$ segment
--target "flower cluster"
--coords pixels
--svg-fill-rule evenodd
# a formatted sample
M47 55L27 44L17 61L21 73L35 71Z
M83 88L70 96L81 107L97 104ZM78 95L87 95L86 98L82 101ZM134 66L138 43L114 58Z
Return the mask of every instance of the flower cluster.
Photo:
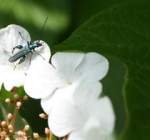
M5 112L5 116L3 120L0 120L0 140L32 140L40 140L40 137L38 133L34 132L32 133L30 132L31 130L30 126L26 124L25 120L23 120L19 117L18 113L21 106L24 102L28 99L26 95L22 98L21 98L16 94L14 94L14 99L9 99L8 97L5 101L5 102L7 105L8 106L13 105L15 106L14 110L16 111L11 111L14 113L9 112ZM50 139L51 138L51 134L49 128L45 128L45 137L46 139ZM18 121L20 125L19 126L17 125ZM12 92L15 93L15 92L16 91Z
M104 78L108 71L109 65L107 59L101 55L97 53L92 52L88 53L59 52L55 54L51 57L50 49L46 43L42 41L42 47L35 50L39 53L31 53L31 57L28 53L24 62L20 64L15 63L10 63L8 60L11 55L13 55L12 52L13 47L19 45L26 46L27 41L30 41L30 37L27 31L21 27L16 25L10 25L0 31L0 51L2 58L0 61L0 71L3 75L0 79L0 84L4 83L4 85L7 90L11 90L13 87L17 87L23 85L25 90L27 94L33 98L37 99L41 99L41 105L43 109L48 115L48 123L51 130L55 135L59 137L63 137L68 136L68 140L105 140L109 138L113 131L115 118L111 103L109 97L101 97L102 89L102 83L99 81ZM49 58L51 61L49 64Z

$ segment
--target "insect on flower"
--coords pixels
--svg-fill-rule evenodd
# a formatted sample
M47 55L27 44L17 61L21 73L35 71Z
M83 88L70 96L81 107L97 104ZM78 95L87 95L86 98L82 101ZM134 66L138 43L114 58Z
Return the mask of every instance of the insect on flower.
M24 86L24 82L27 77L27 74L30 68L34 62L38 63L39 65L43 62L49 62L51 55L50 46L45 42L41 40L33 41L31 41L31 39L30 35L26 29L18 25L14 24L10 24L10 25L0 29L0 57L1 55L0 64L0 74L1 72L0 81L0 88L3 83L5 88L5 89L9 91L14 87L17 87ZM42 55L42 60L41 58ZM31 62L32 59L32 64Z
M37 53L35 50L35 48L42 47L43 45L41 41L39 40L36 41L30 42L28 40L26 45L18 45L13 48L12 53L13 54L15 50L15 49L19 49L20 51L16 53L12 56L9 58L9 62L11 62L12 63L17 61L18 60L19 60L18 64L20 64L24 62L27 55L30 53L32 54L33 52L38 54L38 55L41 55ZM19 34L21 35L20 31Z
M39 40L35 40L37 41L27 41L26 45L18 45L14 47L13 46L12 53L13 55L7 60L11 63L13 63L19 60L18 64L20 64L24 62L26 58L26 57L29 53L32 54L33 54L33 52L37 54L43 58L44 59L44 57L42 57L38 52L37 53L35 49L40 47L44 46L43 41ZM48 17L46 17L46 18L43 25L41 29L45 29L44 28L48 19ZM18 32L21 38L22 39L26 41L23 37L21 33L22 32ZM14 54L14 51L17 49L19 49L19 52L18 52Z

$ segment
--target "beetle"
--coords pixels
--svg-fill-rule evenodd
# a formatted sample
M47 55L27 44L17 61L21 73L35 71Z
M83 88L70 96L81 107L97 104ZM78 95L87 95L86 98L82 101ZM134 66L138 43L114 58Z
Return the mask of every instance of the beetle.
M18 64L20 64L24 62L26 58L26 56L30 53L32 54L33 52L39 55L44 59L44 57L42 57L39 53L35 51L35 48L42 47L43 45L40 40L38 40L31 42L32 41L27 41L27 44L25 45L18 45L13 48L12 53L13 54L15 50L16 49L20 49L20 51L16 53L7 60L11 63L17 62L15 61L19 60ZM41 31L43 31L45 26L48 19L48 16L47 16L41 29ZM25 40L22 35L20 31L19 33L20 37L24 40Z
M31 53L36 52L38 54L35 50L35 48L41 47L42 46L42 42L41 44L40 40L35 40L37 41L30 42L28 40L26 45L18 45L13 48L12 53L13 54L15 49L19 49L20 51L16 53L7 60L11 63L17 62L15 61L19 60L18 64L20 64L24 62L27 55L30 53L33 54Z

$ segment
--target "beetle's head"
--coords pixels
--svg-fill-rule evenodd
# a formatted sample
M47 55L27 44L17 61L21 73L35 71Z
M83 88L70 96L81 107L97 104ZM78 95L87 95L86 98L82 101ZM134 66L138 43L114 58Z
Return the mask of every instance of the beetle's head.
M38 46L36 47L42 47L43 46L42 41L38 40L36 42L35 40L35 44Z

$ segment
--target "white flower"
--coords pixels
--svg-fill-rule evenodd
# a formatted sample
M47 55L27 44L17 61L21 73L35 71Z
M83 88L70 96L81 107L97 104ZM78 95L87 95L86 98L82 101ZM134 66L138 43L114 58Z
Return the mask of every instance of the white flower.
M26 79L24 87L27 94L34 98L40 98L42 107L49 116L48 122L49 126L52 131L56 136L61 137L65 136L69 134L69 140L92 140L90 139L99 140L105 140L112 133L114 126L114 121L115 119L111 103L109 98L105 97L98 99L99 95L102 91L102 86L99 81L107 74L108 70L108 63L107 59L99 54L95 53L57 53L51 57L51 64L48 63L42 60L40 65L34 61L28 72L28 76Z
M109 139L112 134L114 128L115 118L112 107L111 103L108 97L102 97L98 99L99 94L99 90L97 88L98 82L85 81L81 81L74 85L74 91L70 93L70 90L66 90L66 94L63 96L59 96L61 95L61 91L57 93L57 100L54 105L49 114L48 122L51 130L55 135L59 137L63 137L67 135L69 135L68 140L111 140ZM92 90L95 89L97 90Z
M41 60L41 64L40 65L36 62L33 63L28 72L28 78L27 78L24 86L26 93L30 96L34 98L41 98L42 100L41 102L42 106L46 113L49 113L51 108L54 104L55 100L54 98L56 94L56 101L57 99L57 92L61 92L61 96L64 96L66 93L66 90L69 90L67 92L72 92L74 89L74 85L76 85L79 81L83 79L87 80L88 79L93 82L101 80L106 74L108 70L108 62L106 58L97 53L57 53L51 57L51 64L49 64ZM95 90L99 89L99 93L101 92L101 88L100 84L96 84L97 86Z
M4 85L7 90L11 90L14 86L15 87L23 86L26 75L26 73L29 68L32 64L32 61L36 61L38 63L40 57L42 56L46 61L49 61L50 57L50 50L48 46L45 42L41 41L40 41L43 45L36 50L37 52L38 53L29 54L27 55L25 61L22 63L17 65L18 61L15 63L11 63L9 62L9 58L19 51L19 49L16 49L14 53L12 53L13 48L18 45L23 45L21 46L27 45L27 41L31 41L29 33L23 28L21 26L15 25L9 25L5 28L2 28L0 31L0 73L0 87L3 82L4 84ZM39 53L41 56L38 55Z

